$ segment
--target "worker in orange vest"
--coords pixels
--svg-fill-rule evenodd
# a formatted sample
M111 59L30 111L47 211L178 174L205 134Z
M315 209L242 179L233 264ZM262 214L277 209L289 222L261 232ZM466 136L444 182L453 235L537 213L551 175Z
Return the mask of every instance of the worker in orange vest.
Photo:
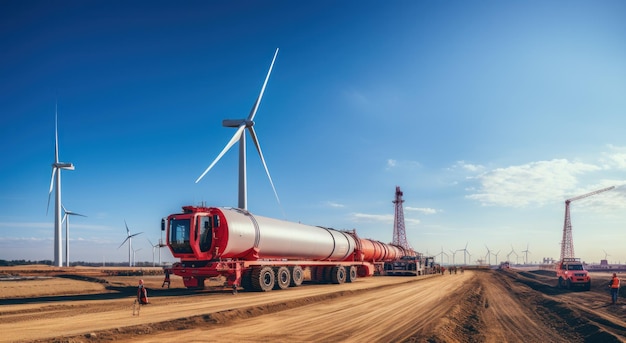
M612 304L616 304L618 296L620 284L620 280L616 275L616 273L613 273L613 276L609 284L610 290L611 290Z
M144 285L144 281L143 280L139 280L139 284L137 294L137 299L139 303L144 305L149 303L147 293L147 291Z

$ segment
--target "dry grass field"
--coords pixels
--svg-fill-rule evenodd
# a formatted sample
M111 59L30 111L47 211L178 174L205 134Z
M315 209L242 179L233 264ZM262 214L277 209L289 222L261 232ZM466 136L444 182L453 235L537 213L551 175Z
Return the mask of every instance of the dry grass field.
M515 271L469 270L464 273L416 277L380 277L362 278L351 284L329 285L306 283L300 287L262 293L242 291L234 295L217 280L203 291L185 290L180 279L173 275L171 289L161 288L163 278L159 268L143 268L143 276L115 276L112 268L59 268L44 266L0 268L0 342L102 342L109 341L164 342L179 340L189 342L509 342L622 342L626 340L626 298L620 298L621 304L609 305L608 276L593 274L592 290L588 292L555 288L554 273L545 271ZM132 309L137 283L142 277L149 291L151 304ZM14 276L26 278L17 281Z

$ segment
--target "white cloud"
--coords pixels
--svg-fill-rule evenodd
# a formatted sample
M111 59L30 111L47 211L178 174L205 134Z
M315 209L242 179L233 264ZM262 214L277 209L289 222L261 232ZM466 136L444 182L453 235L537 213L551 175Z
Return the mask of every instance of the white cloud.
M346 206L344 205L336 202L330 201L325 202L326 206L334 208L343 208Z
M447 169L452 170L454 170L461 169L461 170L473 173L479 173L485 170L485 167L481 165L475 164L466 163L465 161L461 160L462 161L458 161L451 167Z
M539 205L562 200L576 191L579 181L578 176L602 169L595 165L579 162L571 162L565 159L554 159L556 160L534 162L523 165L500 168L485 172L473 178L480 182L480 186L477 192L466 197L478 201L484 205L492 205L512 207L525 207L533 204Z
M390 222L392 223L394 219L394 215L392 214L386 214L380 215L376 214L354 213L350 215L353 220L358 221L373 222L371 221L382 222Z
M412 170L420 167L421 165L419 162L406 160L400 161L393 159L388 159L386 165L386 170L399 169Z
M420 213L428 215L429 214L435 214L441 212L441 210L438 210L430 208L424 208L408 207L408 206L403 208L407 211L421 212Z
M610 151L602 153L603 158L600 160L605 164L605 168L626 169L626 147L619 147L611 145L607 145Z

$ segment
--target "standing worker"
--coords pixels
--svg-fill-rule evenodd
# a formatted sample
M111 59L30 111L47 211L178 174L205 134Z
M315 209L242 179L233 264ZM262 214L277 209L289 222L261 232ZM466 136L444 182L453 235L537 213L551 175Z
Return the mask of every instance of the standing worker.
M139 284L137 292L137 299L140 304L144 305L149 303L148 299L147 292L146 288L145 288L143 280L139 280Z
M165 269L164 271L165 277L162 286L162 288L166 286L167 284L167 288L170 288L170 271L169 269Z
M613 276L609 284L610 290L611 290L612 304L616 304L618 296L620 284L620 280L616 275L616 273L613 273Z

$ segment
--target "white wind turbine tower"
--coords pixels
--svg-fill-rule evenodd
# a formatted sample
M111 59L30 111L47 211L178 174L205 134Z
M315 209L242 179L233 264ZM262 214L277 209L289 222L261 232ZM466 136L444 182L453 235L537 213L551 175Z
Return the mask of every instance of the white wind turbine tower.
M129 243L129 267L133 267L132 242L132 237L136 236L142 233L144 232L142 232L136 233L131 235L130 231L127 224L125 220L124 220L126 228L127 233L127 237L126 238L118 248L118 249L122 246L128 241Z
M135 266L136 264L136 252L142 250L142 248L138 248L140 249L133 249L132 261L132 265Z
M152 246L153 266L154 268L155 264L155 249L159 248L158 253L159 260L158 258L158 264L161 265L161 248L166 246L166 245L162 243L161 239L160 238L159 243L155 244L154 244L148 239L147 239L151 246Z
M69 217L73 215L85 217L87 216L71 211L67 210L62 204L63 212L64 210L64 215L62 221L62 222L65 221L66 231L65 239L66 247L66 266L69 267L70 265L69 252L70 248L69 239Z
M58 267L63 267L62 254L62 233L61 198L61 170L75 170L74 165L70 163L59 162L58 131L58 106L55 106L55 157L54 162L52 165L52 173L48 199L47 212L49 208L50 198L54 187L55 191L55 204L54 208L55 214L54 250L54 265Z
M236 127L237 130L225 147L217 157L194 183L198 183L221 158L238 140L239 142L239 170L238 193L238 207L247 211L247 195L246 140L245 129L247 128L255 145L278 202L280 204L279 199L260 147L254 127L254 119L259 106L272 70L275 60L280 49L276 49L274 56L260 93L251 110L248 117L245 119L230 120L230 119L223 120L222 125L225 127Z

